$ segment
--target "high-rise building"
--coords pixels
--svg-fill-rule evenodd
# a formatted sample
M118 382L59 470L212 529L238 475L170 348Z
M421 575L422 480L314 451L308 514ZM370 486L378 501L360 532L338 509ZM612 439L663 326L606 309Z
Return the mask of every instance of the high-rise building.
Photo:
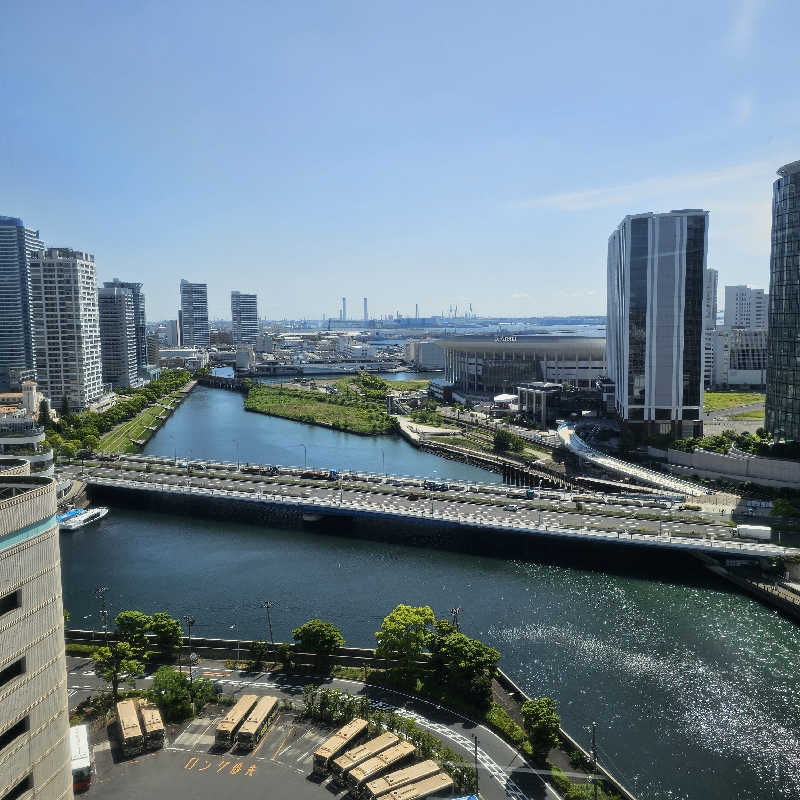
M363 323L367 323L369 319L368 314L368 304L367 297L363 297Z
M45 248L38 231L24 226L22 220L14 217L0 216L0 320L0 391L8 391L12 388L9 370L21 368L31 370L35 368L35 359L32 346L30 304L30 253Z
M173 347L179 347L181 344L181 340L180 325L178 320L168 320L167 322L166 341L168 346Z
M209 348L209 331L207 289L207 283L192 283L182 279L180 284L181 298L181 321L182 345L186 347L196 347Z
M0 627L0 691L2 695L0 722L0 794L4 798L39 798L43 800L72 800L72 780L59 542L59 528L56 518L56 486L53 478L29 475L29 464L16 458L0 461Z
M347 319L346 301L346 297L342 297L342 321L346 321Z
M763 289L756 289L743 285L725 286L724 325L732 327L747 328L766 328L768 324L768 296Z
M800 324L800 210L800 161L796 161L777 169L778 178L773 185L772 225L768 327L768 359L765 416L765 429L775 437L794 441L800 439Z
M708 212L691 209L659 214L649 213L626 216L610 237L608 246L607 343L608 374L615 385L615 406L620 423L641 434L663 433L681 437L699 435L702 431L703 383L703 304L707 246Z
M137 369L143 369L148 363L146 349L146 328L145 295L141 290L143 284L136 282L125 282L115 277L112 282L105 282L103 287L128 289L131 293L133 305L135 334L136 356Z
M96 278L94 255L68 248L50 248L31 253L31 306L33 339L39 388L60 412L65 404L70 411L83 410L100 398L102 391L101 363Z
M98 307L103 381L117 387L127 388L141 384L137 354L137 328L135 314L134 295L131 289L107 283L103 288L98 289Z
M718 286L718 271L710 268L705 270L703 305L703 320L704 362L704 387L710 387L713 382L713 363L714 359L713 332L716 326Z
M231 291L232 338L232 345L237 346L243 344L255 345L259 330L257 304L257 294L244 294L237 291Z

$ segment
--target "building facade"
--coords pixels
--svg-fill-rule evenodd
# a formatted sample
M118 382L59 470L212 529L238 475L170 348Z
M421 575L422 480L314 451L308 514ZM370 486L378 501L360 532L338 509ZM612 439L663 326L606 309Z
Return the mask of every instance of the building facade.
M711 386L721 389L734 388L760 390L766 385L767 353L767 328L758 329L732 328L728 326L722 326L712 331L713 365Z
M115 387L127 388L141 384L137 352L138 342L136 333L135 310L133 294L130 289L106 284L103 288L98 289L98 309L101 349L102 377L103 381Z
M768 328L768 296L763 289L756 289L743 285L725 286L724 325L732 327L749 328Z
M20 472L18 460L0 460L0 655L0 797L26 798L35 797L39 800L65 800L73 797L72 782L58 524L56 520L56 484L51 478L29 475L26 462Z
M177 347L181 346L181 335L179 321L177 320L168 320L166 327L166 342L169 347Z
M659 214L649 213L627 216L610 236L608 245L607 298L608 377L615 383L615 407L619 421L642 435L665 433L681 437L700 435L702 431L704 341L703 336L703 305L707 250L708 212L700 210L681 210Z
M606 370L605 350L606 340L602 338L538 335L496 336L465 335L437 340L444 352L444 379L452 384L457 393L485 397L505 392L514 392L521 383L533 381L549 381L583 387L593 386L596 378L604 374Z
M104 288L115 288L128 290L132 297L137 370L143 369L149 362L147 358L146 343L146 325L145 296L142 290L142 284L137 282L129 282L121 281L117 277L111 282L104 282Z
M257 304L257 294L244 294L237 291L231 291L232 345L237 346L245 344L254 346L259 332Z
M15 413L0 415L0 458L18 458L29 462L31 475L53 476L54 471L53 449L45 442L45 429L31 416L23 409Z
M718 307L717 299L718 295L718 271L710 268L705 270L703 306L703 330L704 352L704 387L710 387L713 379L713 331L716 326Z
M780 167L777 173L779 177L773 184L772 227L768 329L768 355L765 421L766 430L775 437L793 441L800 438L800 160Z
M65 248L51 248L31 254L31 299L33 339L39 388L60 412L65 404L70 411L83 410L99 399L102 393L102 374L95 263L92 254Z
M30 298L30 253L44 249L44 243L40 240L38 231L24 226L22 220L14 217L0 216L0 320L0 391L8 391L13 388L9 370L22 368L32 371L35 367L35 357L32 344Z
M181 300L181 309L180 320L182 336L182 346L187 347L198 347L207 348L209 344L209 331L207 288L207 284L201 283L192 283L182 279L180 284Z

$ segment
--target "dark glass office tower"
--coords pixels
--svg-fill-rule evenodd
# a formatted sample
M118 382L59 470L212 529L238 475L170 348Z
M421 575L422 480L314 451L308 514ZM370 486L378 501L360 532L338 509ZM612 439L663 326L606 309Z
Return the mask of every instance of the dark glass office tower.
M771 253L771 270L768 327L768 355L765 428L773 436L791 441L800 439L800 161L796 161L777 169L778 178L773 185Z

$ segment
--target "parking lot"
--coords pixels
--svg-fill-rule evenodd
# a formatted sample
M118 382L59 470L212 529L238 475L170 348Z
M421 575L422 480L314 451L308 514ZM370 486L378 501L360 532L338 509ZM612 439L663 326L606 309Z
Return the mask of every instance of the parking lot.
M222 751L214 747L214 730L220 716L197 718L171 736L162 750L128 759L121 758L113 739L110 747L104 742L95 748L96 774L90 792L92 797L131 800L166 798L173 800L212 800L232 796L242 800L268 797L279 799L318 800L332 797L326 785L311 778L313 752L331 733L316 726L297 721L294 712L282 712L272 724L262 740L253 752Z

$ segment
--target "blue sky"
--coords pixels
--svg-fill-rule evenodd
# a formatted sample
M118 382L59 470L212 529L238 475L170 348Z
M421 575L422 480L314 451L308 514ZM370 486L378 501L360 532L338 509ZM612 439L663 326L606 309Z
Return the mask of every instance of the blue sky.
M229 290L257 291L261 314L272 318L335 315L343 294L353 315L367 294L372 314L413 313L415 301L424 315L471 303L478 314L604 314L607 236L626 213L700 206L711 210L709 264L720 270L720 282L768 287L771 185L777 166L800 158L799 3L737 0L730 2L413 2L39 3L26 0L0 30L0 77L4 100L0 120L0 214L20 216L49 243L95 252L99 281L117 277L144 282L150 320L175 316L180 278L208 282L211 316L229 317Z

